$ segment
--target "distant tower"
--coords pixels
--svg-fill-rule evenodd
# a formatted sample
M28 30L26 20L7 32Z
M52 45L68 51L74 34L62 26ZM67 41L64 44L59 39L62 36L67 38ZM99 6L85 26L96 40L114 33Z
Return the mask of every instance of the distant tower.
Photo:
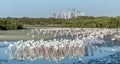
M73 14L72 18L76 17L76 9L73 9L72 12Z
M70 9L66 12L67 18L71 18L72 17L71 13L72 13L71 9Z
M79 16L81 16L81 12L79 11L78 10L76 14L77 18Z
M64 12L61 12L61 18L64 18Z
M81 16L85 16L85 12L81 12Z
M57 13L56 16L56 18L60 18L60 13Z
M63 17L64 19L68 19L68 17L67 13L63 13Z
M56 13L54 13L53 16L53 18L56 18Z

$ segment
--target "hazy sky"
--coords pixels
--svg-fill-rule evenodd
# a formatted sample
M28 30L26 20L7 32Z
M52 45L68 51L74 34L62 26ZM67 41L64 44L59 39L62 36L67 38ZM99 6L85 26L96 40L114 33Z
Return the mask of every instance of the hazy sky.
M120 14L120 0L0 0L0 17L25 17L25 16L30 17L48 17L52 15L52 14L57 12L64 11L71 8L75 8L76 10L85 11L86 15L93 16L119 16Z

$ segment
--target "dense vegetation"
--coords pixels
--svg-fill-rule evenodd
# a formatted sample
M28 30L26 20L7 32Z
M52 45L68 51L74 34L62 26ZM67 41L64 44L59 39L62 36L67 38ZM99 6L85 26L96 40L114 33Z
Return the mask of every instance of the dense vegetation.
M89 28L120 28L120 19L119 15L118 17L109 17L105 16L101 17L84 16L82 16L80 17L68 19L63 19L49 18L31 18L27 17L19 18L13 18L9 17L5 18L0 18L0 30L9 30L20 29L24 26L22 25L27 26L29 25L30 27L31 25L34 26L53 26L68 27L74 27Z
M6 18L8 19L0 19L0 30L11 30L22 29L23 28L23 24L18 21L14 19L10 19Z
M66 21L69 21L64 23L65 25L63 26L70 27L82 27L85 28L83 27L87 28L91 27L92 28L118 28L119 27L120 29L120 17L90 17L92 16L88 17L86 17L82 16L84 17L73 18Z

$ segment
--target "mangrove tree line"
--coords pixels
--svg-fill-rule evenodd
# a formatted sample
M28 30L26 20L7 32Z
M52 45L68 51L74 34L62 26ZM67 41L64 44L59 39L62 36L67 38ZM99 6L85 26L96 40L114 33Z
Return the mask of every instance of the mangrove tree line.
M54 26L58 27L56 26L63 27L73 27L88 28L120 28L120 16L114 17L110 17L104 16L100 17L86 16L79 16L81 17L66 19L64 19L60 18L62 19L58 18L60 19L52 18L28 18L30 17L15 18L10 17L4 18L0 18L0 30L11 30L20 29L24 27L22 26Z

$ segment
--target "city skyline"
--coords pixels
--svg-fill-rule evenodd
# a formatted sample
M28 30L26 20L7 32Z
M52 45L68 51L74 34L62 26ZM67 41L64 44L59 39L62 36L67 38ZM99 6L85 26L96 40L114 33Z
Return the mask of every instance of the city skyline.
M52 17L55 18L65 18L63 19L75 18L79 16L85 16L85 12L84 11L80 11L75 9L69 9L66 11L62 11L55 13L54 13Z
M119 6L120 6L119 2L120 2L119 0L99 0L101 1L93 0L0 0L0 17L50 17L53 13L66 10L72 8L83 11L87 12L86 15L91 16L120 16L120 10Z

